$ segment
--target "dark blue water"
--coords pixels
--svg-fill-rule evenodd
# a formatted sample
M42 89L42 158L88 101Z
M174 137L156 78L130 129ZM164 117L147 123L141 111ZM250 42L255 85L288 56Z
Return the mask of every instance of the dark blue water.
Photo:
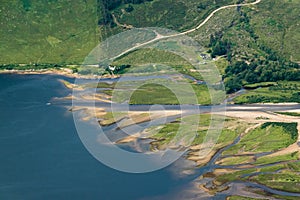
M38 75L22 75L0 74L0 196L0 200L29 199L88 199L111 200L128 199L132 200L160 196L171 192L186 181L174 177L168 168L156 172L145 174L129 174L116 171L105 166L91 156L83 146L77 134L71 113L62 105L56 104L46 105L55 97L63 97L70 93L58 80L60 76Z

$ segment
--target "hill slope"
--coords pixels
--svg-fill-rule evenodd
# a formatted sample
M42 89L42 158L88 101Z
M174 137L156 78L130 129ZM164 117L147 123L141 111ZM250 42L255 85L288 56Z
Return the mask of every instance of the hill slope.
M0 33L0 63L60 63L80 63L85 57L88 52L95 47L98 42L97 29L97 6L96 1L92 0L69 1L61 0L38 1L28 0L12 0L10 1L1 1L0 14L0 22L1 26Z

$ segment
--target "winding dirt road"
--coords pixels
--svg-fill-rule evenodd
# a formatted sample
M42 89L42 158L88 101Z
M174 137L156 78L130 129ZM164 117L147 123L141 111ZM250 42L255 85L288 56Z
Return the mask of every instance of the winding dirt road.
M221 10L229 8L236 7L241 6L239 7L246 6L255 5L261 2L261 0L256 0L256 1L251 3L237 4L229 5L221 7L215 10L200 24L196 27L192 29L188 30L184 32L179 33L170 35L161 35L157 33L155 38L144 43L139 44L124 51L118 55L109 59L112 61L140 47L150 44L159 40L175 37L188 34L193 32L199 29L207 23L215 14Z

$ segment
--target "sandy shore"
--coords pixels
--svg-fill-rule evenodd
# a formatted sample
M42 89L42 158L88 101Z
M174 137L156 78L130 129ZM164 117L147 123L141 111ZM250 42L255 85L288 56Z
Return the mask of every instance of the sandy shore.
M32 74L39 75L59 75L71 78L90 79L96 79L107 78L111 78L111 75L106 75L102 76L96 75L81 75L77 73L73 73L71 69L65 68L62 68L58 69L49 69L31 70L0 70L0 74L17 74L28 75ZM114 78L116 78L115 76Z
M248 127L241 136L243 136L253 129L259 126L265 122L286 122L284 123L294 122L298 122L298 129L299 133L297 142L288 147L275 152L269 155L270 157L288 154L296 151L300 152L300 148L298 144L300 141L300 118L298 117L288 116L270 112L259 111L246 112L242 110L246 107L240 105L241 111L227 111L225 115L226 117L230 117L245 122L254 124L254 126ZM80 107L82 108L73 108L72 111L85 110L85 116L82 120L87 121L94 117L98 118L100 125L107 125L114 123L122 118L126 119L119 124L120 128L123 128L131 125L149 121L160 118L182 114L181 111L166 111L162 112L158 111L152 112L142 112L136 111L127 113L122 116L117 117L117 119L102 119L107 113L104 109L98 108ZM2 70L0 73L19 74L53 74L67 77L88 79L111 78L107 76L98 76L90 75L84 76L74 73L69 69L45 69L43 70L23 70L25 71L17 70ZM191 146L187 159L193 161L200 166L205 164L210 161L215 154L221 147L217 146L203 158L199 156L200 152L204 150L201 145ZM111 103L110 95L100 94L90 95L86 94L79 97L84 100L97 101L101 101ZM83 90L84 88L79 87L76 85L63 80L60 80L67 88ZM118 143L125 143L134 141L140 136L136 135L137 136L129 136L118 141ZM292 105L296 103L278 103L276 105ZM243 152L237 155L255 154L252 152ZM287 110L284 112L300 112L300 110ZM64 97L70 100L75 98L72 96ZM256 109L259 107L251 107L247 109ZM273 103L264 104L262 105L274 105ZM223 114L217 112L213 114ZM258 106L263 104L256 104Z

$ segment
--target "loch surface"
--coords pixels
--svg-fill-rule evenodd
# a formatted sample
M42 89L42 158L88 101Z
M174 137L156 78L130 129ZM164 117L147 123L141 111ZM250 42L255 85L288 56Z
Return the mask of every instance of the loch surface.
M169 194L186 184L189 180L176 177L171 171L172 166L155 172L144 174L129 174L114 170L102 164L90 155L81 142L76 131L72 114L66 107L68 103L61 104L55 103L54 98L67 96L71 91L65 88L59 81L63 77L52 75L30 75L0 74L0 157L1 161L0 168L0 199L20 200L25 199L97 199L101 200L128 199L158 199L165 194Z

